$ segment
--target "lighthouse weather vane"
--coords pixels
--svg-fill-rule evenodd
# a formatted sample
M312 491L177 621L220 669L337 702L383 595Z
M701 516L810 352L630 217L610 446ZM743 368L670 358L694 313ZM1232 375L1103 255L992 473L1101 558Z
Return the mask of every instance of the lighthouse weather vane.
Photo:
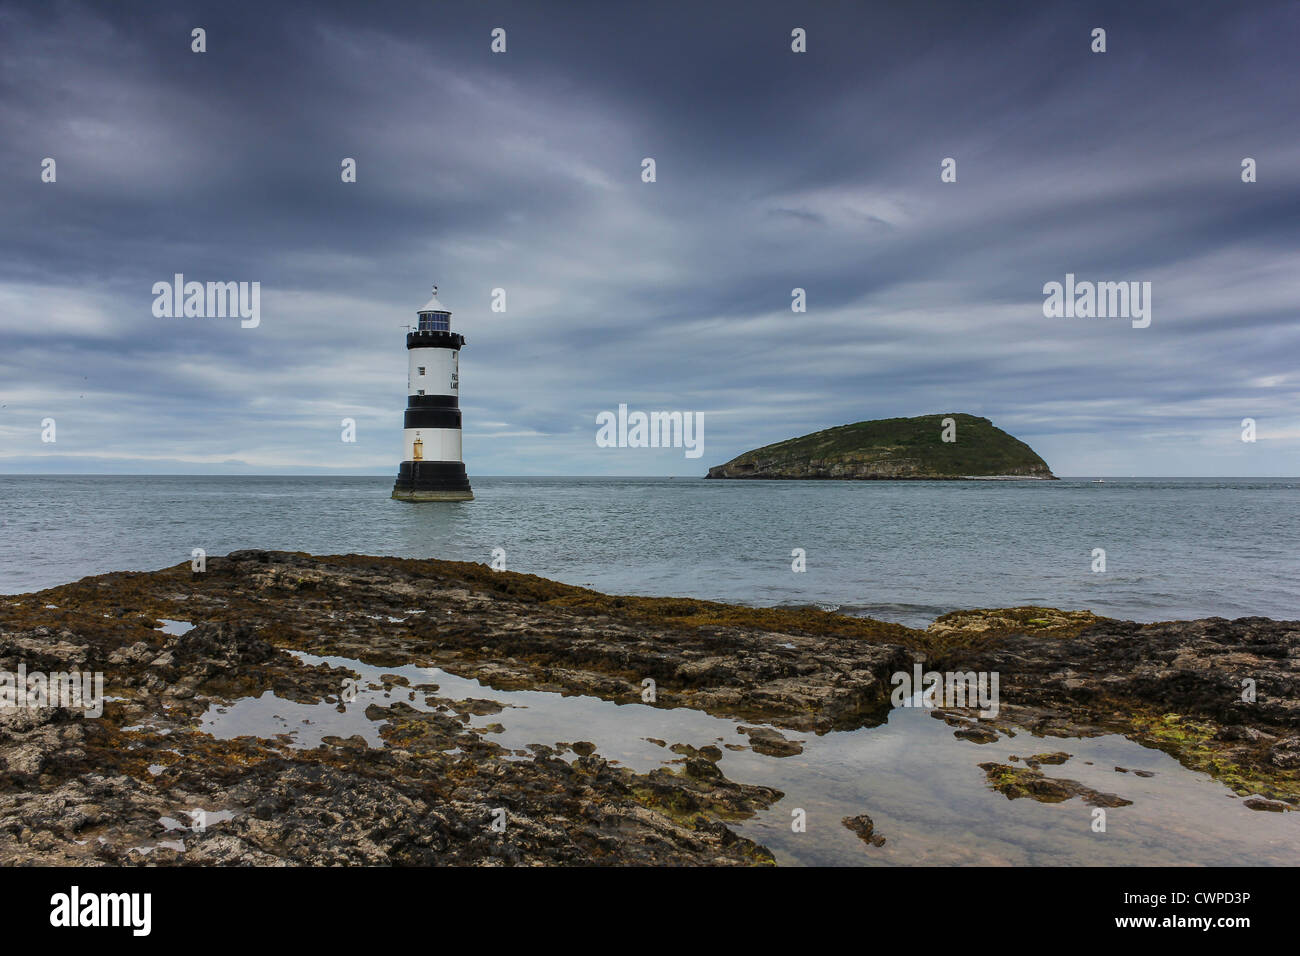
M458 404L459 377L458 366L459 351L465 342L463 335L451 331L450 312L439 301L435 284L432 297L417 313L417 326L405 326L408 355L408 403L404 417L404 456L392 494L395 499L410 501L469 501L473 495L462 460L461 439L461 414Z

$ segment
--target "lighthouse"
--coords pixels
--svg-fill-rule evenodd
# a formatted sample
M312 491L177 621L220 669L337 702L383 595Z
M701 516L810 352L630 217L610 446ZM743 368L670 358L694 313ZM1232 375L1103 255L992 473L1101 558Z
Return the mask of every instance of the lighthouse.
M465 501L474 499L462 459L461 432L461 413L458 406L458 355L465 341L463 335L451 331L451 314L438 300L438 288L434 285L432 297L417 313L418 325L407 333L408 369L408 401L404 419L404 456L391 498L409 501Z

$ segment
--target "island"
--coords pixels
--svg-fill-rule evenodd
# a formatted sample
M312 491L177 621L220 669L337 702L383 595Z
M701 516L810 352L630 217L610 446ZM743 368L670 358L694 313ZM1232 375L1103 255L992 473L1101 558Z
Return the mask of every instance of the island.
M709 470L706 478L759 479L925 480L1020 479L1056 480L1046 462L1025 443L993 425L989 419L962 413L948 413L905 418L874 420L838 426L751 450Z

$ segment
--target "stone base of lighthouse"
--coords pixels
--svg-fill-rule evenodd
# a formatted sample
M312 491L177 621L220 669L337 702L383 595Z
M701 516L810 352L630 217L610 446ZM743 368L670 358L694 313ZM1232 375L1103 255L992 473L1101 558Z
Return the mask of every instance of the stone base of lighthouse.
M458 461L439 462L431 461L405 461L400 464L399 473L391 497L395 499L409 501L472 501L474 497L463 463Z

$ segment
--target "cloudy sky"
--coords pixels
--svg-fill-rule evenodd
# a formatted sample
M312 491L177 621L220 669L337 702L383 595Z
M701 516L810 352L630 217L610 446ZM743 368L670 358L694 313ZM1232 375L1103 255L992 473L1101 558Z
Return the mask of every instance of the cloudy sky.
M0 472L281 473L309 470L395 475L407 383L403 329L434 284L468 343L460 359L465 457L469 474L696 474L754 446L853 420L958 411L982 415L1033 445L1059 475L1300 475L1300 103L1298 3L768 3L240 3L6 3L0 16ZM705 453L597 448L595 416L618 407L703 412ZM1151 282L1152 325L1140 330L1124 319L1045 318L1043 286L1070 273L1082 280ZM243 329L237 319L154 317L152 286L178 273L188 280L261 282L261 325ZM357 183L341 182L342 158L357 159ZM357 420L357 443L340 441L342 418ZM1257 420L1258 442L1240 441L1244 417ZM1242 183L1242 158L1256 160L1258 182ZM206 53L191 52L192 28L206 29ZM957 160L957 182L940 182L944 158ZM1093 28L1106 29L1106 53L1091 53ZM791 51L793 28L806 29L807 53ZM807 312L791 312L793 288L806 289ZM57 442L41 442L44 418L55 418ZM506 312L491 311L492 289L506 290ZM44 158L56 159L56 182L41 182ZM491 51L493 29L506 30L506 53ZM656 160L656 182L641 181L645 157Z

